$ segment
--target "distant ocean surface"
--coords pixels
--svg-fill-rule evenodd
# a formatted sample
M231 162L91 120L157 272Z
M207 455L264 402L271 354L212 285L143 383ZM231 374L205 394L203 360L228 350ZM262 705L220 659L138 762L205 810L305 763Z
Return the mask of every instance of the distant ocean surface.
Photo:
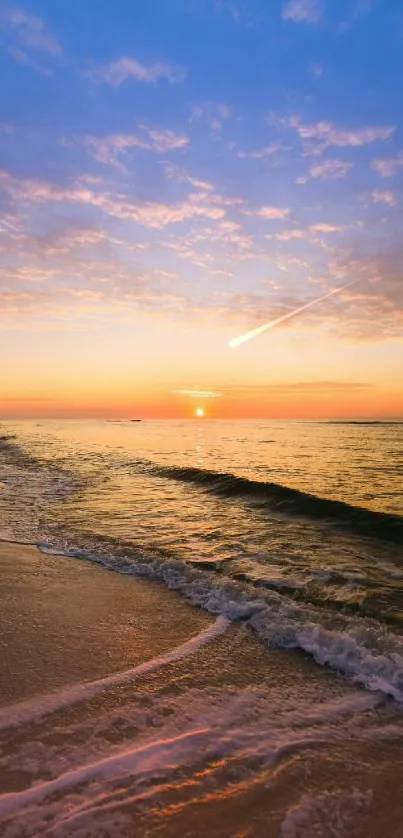
M403 422L346 422L106 421L2 421L0 429L0 538L38 544L43 551L87 558L120 572L162 580L194 604L216 615L246 622L271 647L306 651L317 661L369 689L403 701Z

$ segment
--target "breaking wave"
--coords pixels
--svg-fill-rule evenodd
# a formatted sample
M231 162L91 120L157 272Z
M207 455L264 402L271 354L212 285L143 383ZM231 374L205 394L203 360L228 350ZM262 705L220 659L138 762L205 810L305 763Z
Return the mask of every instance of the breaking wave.
M302 650L310 655L318 664L329 667L372 691L391 696L398 702L403 704L403 637L389 632L377 621L369 619L358 619L295 602L288 597L274 591L259 591L225 577L218 578L183 561L156 555L152 556L133 550L132 545L98 536L87 548L71 550L63 554L76 558L87 559L122 574L146 577L164 582L168 588L178 591L191 603L213 614L235 621L244 621L270 647ZM45 552L54 552L54 548L46 545L38 545Z

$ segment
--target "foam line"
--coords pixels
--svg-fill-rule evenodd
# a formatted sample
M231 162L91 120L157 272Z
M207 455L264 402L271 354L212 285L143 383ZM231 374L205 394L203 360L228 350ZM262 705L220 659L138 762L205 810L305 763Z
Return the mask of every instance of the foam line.
M85 700L89 700L105 690L132 682L170 663L177 661L194 653L201 647L226 631L231 622L224 617L219 617L212 625L188 641L163 655L158 656L135 667L101 679L77 684L58 691L11 705L0 709L0 730L15 726L20 724L38 720L51 713Z
M210 727L191 731L174 738L153 742L144 746L123 751L101 760L69 771L52 780L36 784L30 788L19 792L12 792L0 796L0 818L8 817L28 805L38 803L50 795L102 777L116 777L131 775L145 777L157 769L170 769L190 758L194 757L196 747L208 743L211 733Z

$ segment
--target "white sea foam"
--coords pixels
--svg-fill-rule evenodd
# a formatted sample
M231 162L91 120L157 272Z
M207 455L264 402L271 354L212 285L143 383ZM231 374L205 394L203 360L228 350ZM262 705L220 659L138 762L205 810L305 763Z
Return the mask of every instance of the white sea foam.
M332 743L343 742L354 734L357 714L373 709L377 702L377 697L356 691L341 697L312 704L312 695L309 690L306 697L283 694L283 689L268 685L231 690L221 689L215 691L195 690L164 699L176 711L165 716L159 693L153 705L156 716L152 723L144 719L144 709L131 704L115 712L120 720L127 714L127 722L137 724L137 714L142 718L143 728L139 736L148 738L110 753L88 753L88 744L78 746L80 753L65 754L62 762L50 752L48 764L41 761L41 769L56 775L50 780L41 780L21 791L0 795L0 819L4 821L14 817L14 823L30 825L26 835L37 835L36 824L45 808L49 805L48 835L56 835L55 826L74 830L81 819L89 819L87 836L98 835L93 818L107 815L114 807L160 795L169 776L180 767L206 762L219 757L230 760L233 772L237 763L243 781L255 778L256 764L264 768ZM79 743L88 737L88 721L78 722ZM291 828L300 821L299 813L293 811L285 826ZM377 731L371 727L361 731L361 736L377 737ZM340 716L351 716L342 727L336 722ZM64 805L54 798L55 794L63 794ZM299 834L285 831L283 836L294 836ZM108 722L113 726L114 718L108 715ZM17 765L25 764L20 754ZM153 738L157 726L159 739ZM337 724L327 724L333 719ZM302 810L307 808L304 800Z
M192 654L211 640L225 632L229 624L227 618L219 617L212 625L180 646L160 656L154 658L126 671L116 673L107 677L89 682L83 682L49 694L24 701L0 709L0 730L24 723L38 720L46 715L85 700L90 700L105 690L131 683L160 668Z
M83 783L87 783L100 778L134 775L143 779L153 774L156 770L160 771L166 769L172 770L177 766L194 757L195 751L212 739L210 730L193 730L173 739L167 740L155 741L142 747L130 748L98 761L69 771L51 780L39 783L26 790L0 795L0 818L8 817L26 806L39 803L47 797L57 792L61 792Z
M119 572L162 580L168 587L180 591L191 603L230 620L248 620L250 625L269 646L288 649L299 648L310 654L318 664L328 666L361 684L371 691L379 691L394 698L398 703L403 703L403 638L390 632L374 621L340 615L335 616L302 603L298 603L275 591L251 592L227 578L213 576L177 560L149 559L121 559L98 555L69 553L78 558L89 559Z
M200 686L196 677L194 687L170 691L162 690L156 685L147 695L147 709L130 694L125 704L104 708L100 714L81 717L68 726L55 724L56 745L37 736L22 738L19 732L15 746L6 759L8 772L23 770L32 776L29 788L0 796L0 817L6 838L20 838L21 834L34 838L39 834L53 837L84 836L92 838L102 833L113 835L125 834L123 827L109 819L116 810L116 818L132 805L146 816L147 808L159 807L165 789L171 793L177 781L173 772L184 767L189 768L193 778L202 761L208 768L206 778L199 776L193 788L197 800L215 783L222 783L222 769L229 783L253 784L267 767L288 765L294 760L310 760L333 745L341 746L357 738L360 742L390 739L397 743L403 729L395 723L400 714L386 712L383 719L393 719L393 725L382 724L382 715L370 713L384 700L381 695L366 692L336 679L324 679L325 691L318 693L318 679L308 680L298 689L284 689L284 684L272 679L245 687L229 685ZM120 745L111 750L111 734L120 731ZM291 828L299 813L295 811L287 825ZM285 833L286 838L299 836L298 832ZM128 824L127 834L131 834L132 821ZM302 800L302 809L310 801Z
M327 838L331 835L340 835L346 827L353 825L357 818L369 806L370 796L357 789L353 789L350 793L324 793L318 797L304 795L298 804L289 810L281 825L279 838L312 838L312 834L319 838Z

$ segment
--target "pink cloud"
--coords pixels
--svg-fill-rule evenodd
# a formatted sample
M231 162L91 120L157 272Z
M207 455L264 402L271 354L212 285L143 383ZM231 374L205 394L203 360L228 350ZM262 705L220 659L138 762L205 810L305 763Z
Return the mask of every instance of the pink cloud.
M53 278L59 273L55 268L44 268L36 266L24 266L22 267L0 267L0 280L13 283L18 282L41 283Z
M321 154L327 147L361 147L376 141L384 141L390 138L395 130L394 126L365 126L354 129L347 129L341 128L330 122L325 121L309 124L302 123L299 116L293 116L287 121L288 126L295 129L304 144L305 154Z
M146 65L129 56L124 56L100 68L90 71L90 77L95 81L103 81L112 86L119 86L128 79L132 78L139 82L150 83L156 83L163 79L173 82L181 81L185 78L186 72L183 68L176 67L168 63L162 62L155 63L151 65Z
M149 150L161 153L186 148L190 141L186 135L176 133L168 129L152 129L142 128L146 135L142 137L134 134L109 134L102 137L89 136L85 138L85 143L98 161L110 165L123 168L119 158L130 150L135 148Z
M302 239L308 239L312 236L310 235L319 233L328 234L341 231L343 227L327 223L322 222L314 224L305 229L303 228L293 228L280 231L275 234L274 238L280 241L286 241ZM273 238L271 235L269 238Z
M317 223L309 227L310 232L316 233L318 232L327 233L340 232L343 228L342 226L325 223Z
M254 209L246 208L242 210L244 215L260 217L269 220L283 220L288 217L290 210L287 208L280 208L272 206L264 206Z
M374 191L371 195L373 203L382 203L391 206L395 206L398 202L396 197L394 193L390 190L384 190L382 191Z
M374 159L371 163L371 167L380 174L384 177L389 177L394 175L397 171L397 170L403 166L403 152L400 155L394 158L382 158Z
M118 156L134 148L148 149L151 146L143 139L134 135L124 134L110 134L103 137L88 136L85 141L87 146L92 152L95 159L103 163L120 167Z
M115 196L104 192L95 192L90 189L74 184L70 187L61 187L51 183L34 180L19 180L3 171L0 175L0 185L15 199L29 202L42 203L54 201L93 206L116 218L131 220L150 228L160 228L199 216L207 217L213 220L223 218L226 213L223 207L237 199L223 198L206 193L196 193L189 195L187 199L177 204L165 204L153 201L135 202L132 198L120 194Z
M165 166L165 172L167 177L178 182L186 182L198 189L199 189L205 192L209 192L214 191L214 187L211 182L192 176L182 167L170 163Z
M334 180L344 178L353 165L352 163L345 161L333 159L329 159L313 164L309 170L309 175L298 178L296 183L305 183L310 179L323 179Z
M306 231L299 229L289 229L282 231L278 232L275 236L275 238L281 241L287 241L297 239L301 239L306 237Z
M150 129L148 133L154 149L159 152L165 152L173 150L182 149L186 148L189 144L190 140L185 134L179 134L173 131L166 129Z

